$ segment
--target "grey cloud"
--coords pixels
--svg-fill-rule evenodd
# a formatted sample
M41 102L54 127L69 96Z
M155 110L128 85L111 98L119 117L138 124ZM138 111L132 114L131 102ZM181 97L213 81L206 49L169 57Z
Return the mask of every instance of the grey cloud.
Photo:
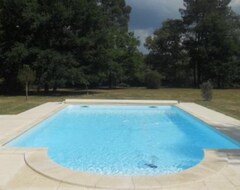
M155 28L160 27L162 22L167 19L170 18L178 18L180 17L179 8L183 7L183 1L181 0L126 0L127 4L129 4L132 8L132 12L131 14L129 27L133 30L138 29L151 28ZM233 10L239 13L240 13L240 0L232 0L230 4L231 7L232 5Z
M146 48L144 47L145 39L152 34L152 33L154 29L149 28L147 29L135 29L134 32L135 36L139 38L137 39L139 39L141 43L139 49L141 52L146 53L148 52Z
M127 2L132 8L132 12L130 20L130 29L134 29L132 30L138 29L151 28L155 28L160 27L162 22L168 18L175 18L180 17L179 11L178 11L181 6L182 8L182 1L180 0L131 0L127 0Z
M232 6L235 7L240 7L240 1L238 0L232 0L231 3Z
M233 9L233 10L239 14L240 12L240 0L232 0L230 5Z
M178 18L180 17L179 8L183 6L183 4L182 0L126 0L127 4L129 4L132 8L132 12L131 14L129 26L130 30L134 32L136 37L138 37L141 43L140 47L139 48L143 53L147 53L147 51L144 45L146 37L152 34L152 33L156 28L160 27L163 21L169 18Z
M163 21L169 18L180 18L179 8L183 7L183 1L181 0L126 0L127 4L131 6L132 8L132 13L131 13L129 26L130 30L134 32L141 42L141 46L138 48L144 53L148 52L147 51L144 47L145 38L150 35L152 34L152 33L155 29L160 27ZM238 13L240 13L240 0L232 0L230 6L232 6L233 10L237 12Z

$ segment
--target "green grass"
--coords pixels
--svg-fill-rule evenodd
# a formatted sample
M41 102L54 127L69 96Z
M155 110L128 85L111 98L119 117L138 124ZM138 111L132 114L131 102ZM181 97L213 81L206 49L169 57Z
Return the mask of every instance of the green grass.
M24 96L0 96L0 114L16 114L31 108L37 106L46 102L58 101L62 101L68 98L93 99L142 99L165 100L179 100L183 102L194 102L210 108L236 118L240 120L240 89L214 90L213 93L213 100L209 102L203 101L200 95L200 89L166 89L166 88L155 90L150 90L143 88L130 88L128 89L116 89L112 90L104 89L90 90L89 95L88 95L83 91L71 90L73 91L66 91L62 90L58 95L52 96L30 96L28 101L26 102Z

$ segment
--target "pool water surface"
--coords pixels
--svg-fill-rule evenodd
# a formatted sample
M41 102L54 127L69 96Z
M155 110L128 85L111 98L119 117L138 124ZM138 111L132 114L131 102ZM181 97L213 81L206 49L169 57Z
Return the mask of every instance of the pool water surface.
M4 145L8 147L47 147L49 156L52 160L61 165L70 169L108 175L155 175L178 172L194 166L200 162L204 157L203 149L240 149L240 144L226 136L189 114L174 106L153 106L131 105L70 105L34 127L19 137Z

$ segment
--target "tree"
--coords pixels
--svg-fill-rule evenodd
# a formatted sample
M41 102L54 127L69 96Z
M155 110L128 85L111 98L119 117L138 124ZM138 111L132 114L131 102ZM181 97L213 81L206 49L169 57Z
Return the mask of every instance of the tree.
M13 93L20 89L17 78L18 71L22 66L24 64L29 64L30 60L29 55L29 45L31 41L33 32L34 34L34 29L31 24L32 20L31 16L36 6L36 0L1 0L0 3L0 64L0 70L2 70L2 76L4 80L4 90L9 93Z
M32 68L36 70L37 78L37 84L39 88L44 87L47 92L49 87L55 91L60 86L65 85L68 80L72 80L72 77L68 75L72 69L81 70L74 73L81 73L83 68L85 68L92 64L92 57L89 56L94 48L95 40L97 35L95 31L100 28L101 16L100 10L94 0L89 1L85 0L74 0L70 2L67 0L38 1L24 0L9 0L11 1L2 0L0 3L0 33L2 34L0 37L0 56L2 75L4 79L6 92L15 90L17 86L17 81L16 77L19 70L23 64L34 65ZM78 77L82 77L86 75L78 75ZM13 90L7 89L11 87ZM80 81L86 80L86 78Z
M25 90L26 96L26 100L28 100L28 95L29 87L30 83L34 82L35 78L35 72L28 66L30 65L22 65L24 66L20 69L17 77L19 81L23 84L25 84Z
M142 56L137 49L137 47L139 44L138 40L135 38L133 34L128 32L128 26L129 16L131 9L130 7L126 5L125 0L100 0L100 7L103 11L104 15L103 32L103 37L101 43L100 49L101 55L98 63L100 68L99 73L102 79L103 79L103 83L107 82L109 88L111 88L119 83L126 81L130 83L129 77L138 78L133 75L132 71L140 72L137 68L140 68L142 63Z
M37 13L41 19L38 22L38 27L34 37L35 41L32 43L35 47L35 60L34 65L37 72L37 80L39 88L44 87L46 94L51 87L55 93L58 87L63 87L69 81L70 83L73 78L70 74L73 69L78 70L82 67L82 63L84 59L84 52L88 51L88 46L90 39L88 40L87 36L91 34L88 30L90 30L90 26L93 25L92 19L89 15L92 13L87 12L89 2L77 0L71 2L64 0L60 1L54 0L50 2L41 1L39 5L39 10ZM89 20L89 24L87 26L87 19ZM92 11L94 11L94 7L92 7ZM81 74L77 77L83 76ZM74 72L78 73L79 71Z
M234 13L229 6L230 0L184 0L185 9L180 9L182 19L172 20L168 20L163 23L162 27L156 30L154 34L146 39L146 46L150 51L150 52L146 59L147 64L153 69L158 70L165 78L163 82L168 85L176 85L180 86L182 84L189 86L192 82L195 87L199 87L202 82L210 80L214 83L213 84L220 88L227 86L231 86L239 80L239 54L240 40L239 36L240 32L239 16Z
M53 88L53 92L56 92L57 88L62 86L66 83L68 75L68 71L69 67L68 65L71 60L72 59L68 59L69 57L65 55L61 55L59 52L52 50L45 50L38 54L36 61L34 64L36 72L38 84L40 85L44 85L45 92L48 92L50 87Z
M129 16L131 11L131 7L126 5L126 4L125 0L99 0L99 2L103 10L103 12L106 17L107 22L105 23L108 27L112 27L114 26L121 30L129 31L128 30L128 26Z
M239 40L235 41L235 35L233 31L237 29L236 20L237 22L236 16L233 12L229 6L230 0L184 0L184 4L185 8L180 10L185 27L186 31L186 37L185 41L186 47L189 53L191 66L193 70L194 81L194 85L197 86L203 81L211 79L216 83L218 87L222 87L226 84L230 69L232 60L235 50L236 42L239 43Z
M122 81L131 81L130 78L137 76L133 72L140 72L139 65L142 65L142 56L137 49L138 41L132 34L128 32L128 25L129 15L131 8L125 4L125 0L53 0L49 1L37 0L0 0L0 72L0 78L3 78L5 83L5 91L9 91L11 86L14 90L18 85L16 77L19 70L25 64L30 66L36 73L36 84L39 90L44 87L46 93L51 87L55 93L57 88L66 86L77 87L84 86L85 89L89 86L97 86L107 83L111 87Z
M129 33L126 35L127 41L126 39L127 43L122 47L125 47L123 57L121 57L122 63L123 63L122 66L124 70L124 76L122 80L122 82L132 85L136 85L143 84L146 67L144 64L144 57L142 53L141 54L137 48L140 44L139 40L134 37L134 33Z
M150 52L146 59L147 64L153 69L158 70L164 78L164 80L167 85L178 86L182 86L182 84L186 82L188 78L187 73L188 70L187 53L184 48L183 44L184 36L184 29L183 22L178 19L173 20L168 20L163 23L161 28L155 30L153 36L149 36L146 40L145 46Z

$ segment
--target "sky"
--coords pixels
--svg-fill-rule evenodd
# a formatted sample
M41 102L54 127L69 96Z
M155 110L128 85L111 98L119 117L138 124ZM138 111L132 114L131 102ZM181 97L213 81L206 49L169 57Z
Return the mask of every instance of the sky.
M144 53L148 52L147 51L144 47L145 38L148 36L152 34L155 29L160 27L162 22L167 19L169 18L173 19L176 18L180 18L179 8L183 8L183 1L181 0L126 0L127 4L131 6L132 7L132 11L130 17L129 29L134 32L136 37L137 36L140 40L142 45L138 48ZM240 13L240 0L232 0L231 5L234 11Z

